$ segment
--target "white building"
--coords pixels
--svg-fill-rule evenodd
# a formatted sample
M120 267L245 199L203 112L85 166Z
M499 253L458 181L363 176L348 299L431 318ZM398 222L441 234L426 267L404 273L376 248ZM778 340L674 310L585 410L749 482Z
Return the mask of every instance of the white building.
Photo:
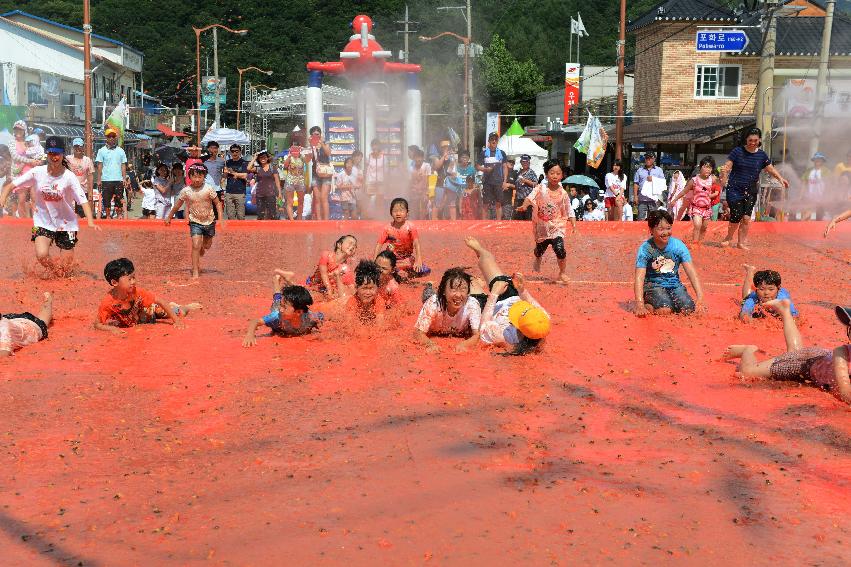
M0 87L5 104L29 107L28 118L33 121L52 121L70 123L84 122L84 100L83 31L17 10L0 15ZM136 91L142 88L143 53L120 42L93 33L91 37L92 45L92 95L95 125L101 123L104 103L108 111L125 95L131 106L138 101Z
M581 66L580 103L587 102L617 95L617 67ZM535 124L540 125L546 124L548 118L552 120L563 119L564 103L564 88L540 93L536 97L536 113ZM634 76L626 75L624 81L625 104L627 108L631 108L634 94Z

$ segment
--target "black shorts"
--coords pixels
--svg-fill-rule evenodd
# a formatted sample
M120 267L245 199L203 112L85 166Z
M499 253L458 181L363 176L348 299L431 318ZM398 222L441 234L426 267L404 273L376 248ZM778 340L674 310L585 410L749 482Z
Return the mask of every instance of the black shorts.
M119 181L103 181L101 184L101 194L103 202L103 206L107 208L111 207L114 200L116 208L123 208L124 190L123 182Z
M60 250L72 250L77 244L77 231L51 231L41 227L33 227L31 238L31 242L35 242L37 237L48 237Z
M493 205L498 204L503 205L510 205L512 202L512 190L503 190L501 182L500 184L493 184L487 183L483 185L482 195L483 193L483 201L485 205Z
M1 318L8 319L26 319L36 324L41 329L41 336L39 340L44 340L48 338L48 328L46 323L42 320L29 312L23 312L25 313L13 314L3 314Z
M566 259L566 252L563 238L559 236L554 238L544 240L536 244L534 251L534 256L538 258L542 257L548 246L552 246L553 251L558 259Z
M511 297L520 296L517 290L514 286L510 276L504 275L500 275L493 278L489 283L489 288L492 288L495 283L499 281L504 281L508 283L508 287L505 292L498 296L497 301L502 301ZM481 308L484 309L488 296L487 294L481 293L479 294L471 294L469 295L479 302Z
M142 212L143 216L156 216L156 210L146 209L147 208L142 208Z
M729 222L735 224L740 223L745 216L749 217L752 215L756 200L756 195L747 192L742 199L734 202L728 200L728 204L730 209Z

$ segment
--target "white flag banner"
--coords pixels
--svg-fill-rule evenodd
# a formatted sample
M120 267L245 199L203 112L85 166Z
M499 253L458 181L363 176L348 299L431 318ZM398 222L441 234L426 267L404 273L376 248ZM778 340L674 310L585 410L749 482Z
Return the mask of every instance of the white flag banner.
M578 30L578 22L574 19L571 17L570 23L571 25L570 34L575 34L579 33Z
M577 35L581 37L587 37L588 35L587 31L582 21L580 13L577 13L576 30Z

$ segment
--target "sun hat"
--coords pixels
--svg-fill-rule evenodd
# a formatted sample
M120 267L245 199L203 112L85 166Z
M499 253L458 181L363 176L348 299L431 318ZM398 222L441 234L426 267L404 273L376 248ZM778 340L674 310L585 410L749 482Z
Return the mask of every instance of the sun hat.
M817 152L812 156L811 161L815 161L819 159L824 160L822 161L827 161L827 157L823 153L819 152Z
M72 140L72 146L84 146L84 142L82 138L77 137Z
M509 310L508 317L512 325L520 331L526 337L532 339L539 339L543 338L549 334L551 327L550 319L543 309L532 304L526 301L521 300L514 303Z
M36 134L31 134L25 137L25 141L29 143L40 143L40 139L38 135Z
M45 151L48 153L54 153L65 154L65 146L64 141L59 137L55 136L51 136L46 139L45 144Z
M14 122L13 129L21 129L25 131L27 130L27 125L25 121L21 120L18 120Z

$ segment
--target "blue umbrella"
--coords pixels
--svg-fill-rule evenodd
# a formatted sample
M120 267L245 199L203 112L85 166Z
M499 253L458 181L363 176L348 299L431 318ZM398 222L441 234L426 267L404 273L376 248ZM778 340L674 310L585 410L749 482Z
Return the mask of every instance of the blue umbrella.
M572 175L567 178L562 182L563 184L587 186L595 188L599 190L599 186L597 182L592 178L584 175Z

